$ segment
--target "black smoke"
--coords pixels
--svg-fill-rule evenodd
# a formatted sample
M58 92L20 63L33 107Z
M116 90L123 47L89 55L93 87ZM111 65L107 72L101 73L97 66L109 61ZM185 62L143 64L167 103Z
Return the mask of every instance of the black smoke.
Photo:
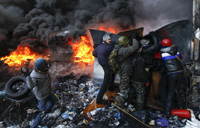
M40 43L45 45L49 37L49 33L59 31L66 30L70 31L70 37L76 38L83 34L85 34L88 28L98 29L101 24L105 27L115 27L118 32L124 30L137 28L144 27L144 32L147 33L150 31L153 31L169 23L180 20L185 19L191 18L192 10L192 0L0 0L0 57L5 56L5 54L9 54L11 48L13 51L21 41L27 38L35 38ZM64 67L59 67L59 69L69 69ZM87 72L81 70L79 72Z
M19 39L24 36L32 37L40 39L41 42L45 41L51 31L52 32L66 29L71 31L71 36L75 37L85 33L88 28L97 26L100 24L104 24L105 26L116 27L120 30L130 29L143 26L143 27L147 26L145 31L150 31L147 29L153 29L160 26L164 25L170 22L182 19L190 18L191 7L189 6L191 2L190 0L124 0L61 0L0 0L0 14L1 18L0 23L0 28L8 31L12 31L14 39Z

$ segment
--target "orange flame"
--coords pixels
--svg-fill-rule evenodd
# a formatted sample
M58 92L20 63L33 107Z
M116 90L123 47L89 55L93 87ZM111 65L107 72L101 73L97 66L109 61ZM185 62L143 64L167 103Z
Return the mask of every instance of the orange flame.
M72 46L72 48L74 52L74 62L82 62L86 64L90 64L94 62L94 58L92 54L93 48L93 47L89 42L89 41L86 36L81 36L81 39L79 43L75 43L75 44L70 43Z
M117 30L115 28L109 27L105 27L101 25L100 27L99 25L99 30L106 31L116 34L117 34Z
M32 52L28 46L18 46L16 50L12 52L11 52L9 56L7 56L0 58L0 60L4 60L4 63L10 65L8 66L12 66L16 67L25 65L27 62L31 63L35 61L37 58L41 58L43 56L36 53ZM43 58L48 59L47 57L43 57Z

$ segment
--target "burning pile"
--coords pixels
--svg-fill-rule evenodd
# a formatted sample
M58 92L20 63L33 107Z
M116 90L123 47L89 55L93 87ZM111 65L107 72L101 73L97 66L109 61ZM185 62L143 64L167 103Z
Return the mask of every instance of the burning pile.
M43 56L38 53L31 51L31 49L27 46L21 46L19 45L15 51L11 52L9 56L7 56L0 58L0 60L4 60L4 63L10 65L8 66L12 66L17 67L26 65L28 63L33 63L37 58L41 58L42 57L46 59L48 59L48 57L47 56Z
M0 60L3 60L5 64L6 64L11 67L18 67L26 65L28 63L34 63L34 62L37 58L52 59L48 57L50 56L48 55L43 55L46 53L42 53L34 52L34 49L30 47L30 45L23 46L19 45L15 51L11 52L9 56L7 56L0 58ZM76 41L76 43L70 42L67 43L72 46L73 52L73 60L70 61L81 64L92 64L94 60L94 58L92 55L93 48L91 44L87 38L86 36L81 36L81 37L80 41Z
M81 36L81 39L79 43L75 43L75 44L70 43L72 46L72 48L74 52L74 62L81 63L85 63L89 64L93 63L94 59L94 58L92 54L93 48L90 43L86 36Z

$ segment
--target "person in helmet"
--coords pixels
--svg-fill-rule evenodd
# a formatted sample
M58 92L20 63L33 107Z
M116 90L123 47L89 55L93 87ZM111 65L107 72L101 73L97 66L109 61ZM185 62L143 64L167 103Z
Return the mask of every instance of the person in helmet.
M50 112L50 111L55 103L57 102L57 98L55 96L52 92L51 87L51 78L49 74L48 73L48 68L49 70L48 64L46 60L42 58L39 58L35 60L34 65L34 69L31 73L26 79L27 81L27 85L33 92L35 96L38 101L38 104L40 112L36 117L33 124L32 124L31 128L33 128L37 127L40 122L41 122L42 118L46 113Z
M118 94L115 99L115 101L119 106L124 107L125 100L128 94L128 90L130 87L131 78L133 69L132 60L132 55L138 50L139 46L139 44L137 40L133 39L132 44L131 46L129 43L129 39L125 36L120 36L118 40L118 60L120 67L119 75L120 77L120 83L119 88L120 90Z
M133 73L132 73L130 89L128 95L128 105L133 104L133 100L135 104L134 105L137 111L138 110L143 110L145 105L145 86L149 85L148 76L147 72L145 70L145 61L143 57L141 56L142 46L140 46L140 47L136 53L133 56L132 62L133 66Z
M153 87L152 80L152 71L154 71L156 64L156 60L154 56L159 50L160 49L159 44L156 37L153 33L154 32L150 32L149 34L151 38L151 40L149 39L144 39L140 40L140 42L142 46L142 50L140 54L144 59L145 61L145 70L147 71L149 84L146 84L145 91L145 104L147 104L147 99L149 95L151 87L152 85Z
M164 68L166 72L166 79L167 83L166 92L167 90L166 94L167 94L165 103L167 103L163 106L165 107L167 117L171 116L170 115L170 112L172 105L173 100L175 92L176 90L177 94L177 99L179 107L181 108L182 103L181 98L179 92L180 94L181 86L181 82L183 77L184 69L181 60L181 56L179 52L178 51L177 47L172 46L172 43L170 39L165 39L161 40L161 47L162 47L160 51L161 53L162 60L164 65Z
M103 42L96 47L93 52L93 56L98 58L98 61L99 63L102 67L104 71L104 79L99 92L97 96L96 103L99 104L103 104L108 102L102 99L104 94L106 91L107 90L111 90L112 87L114 83L114 79L115 75L112 71L108 63L109 57L109 56L111 53L113 49L113 47L111 45L111 39L110 35L106 34L103 37Z

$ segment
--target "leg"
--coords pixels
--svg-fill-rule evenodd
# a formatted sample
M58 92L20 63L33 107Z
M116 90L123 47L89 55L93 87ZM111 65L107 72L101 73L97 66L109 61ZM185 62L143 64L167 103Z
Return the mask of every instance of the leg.
M38 100L39 110L40 112L36 117L33 124L32 124L31 128L36 128L41 121L42 119L41 115L42 117L42 112L45 111L46 107L47 100L46 102L45 98L44 100Z
M128 94L128 104L133 104L135 102L133 102L135 94L135 89L132 83L130 86L130 88Z
M103 84L102 84L99 92L97 96L97 101L96 99L97 104L101 103L102 101L103 96L106 91L106 89L107 89L110 78L110 68L108 67L103 67L104 71L104 77Z
M130 77L128 76L121 76L120 79L120 86L119 87L120 91L116 97L115 99L115 103L116 101L118 105L122 107L126 104L124 104L125 102L125 100L128 94L128 90L130 85Z
M183 73L179 73L181 74L177 74L178 79L177 77L176 90L177 94L176 95L177 106L178 105L177 107L180 109L183 109L184 107L184 101L182 96L183 94L183 88L184 84L182 84L183 77Z
M170 112L173 100L176 87L177 75L178 74L174 74L170 75L167 75L168 85L167 89L168 93L167 96L165 110L166 108L166 113L168 117L170 116Z
M46 106L46 110L45 110L47 113L50 112L55 103L58 101L55 95L53 94L51 94L47 99L48 104Z
M166 74L162 74L162 75L159 85L160 99L161 104L162 102L162 106L164 106L166 102L167 94L167 75Z
M145 87L145 94L146 100L148 98L152 84L152 72L149 71L148 74L148 78L150 85L147 87Z
M116 88L113 87L115 86L114 83L115 77L115 73L114 72L110 70L110 78L109 83L107 89L107 90L112 91Z
M133 82L133 85L135 89L136 95L136 110L142 110L144 108L145 96L145 84L141 82Z

